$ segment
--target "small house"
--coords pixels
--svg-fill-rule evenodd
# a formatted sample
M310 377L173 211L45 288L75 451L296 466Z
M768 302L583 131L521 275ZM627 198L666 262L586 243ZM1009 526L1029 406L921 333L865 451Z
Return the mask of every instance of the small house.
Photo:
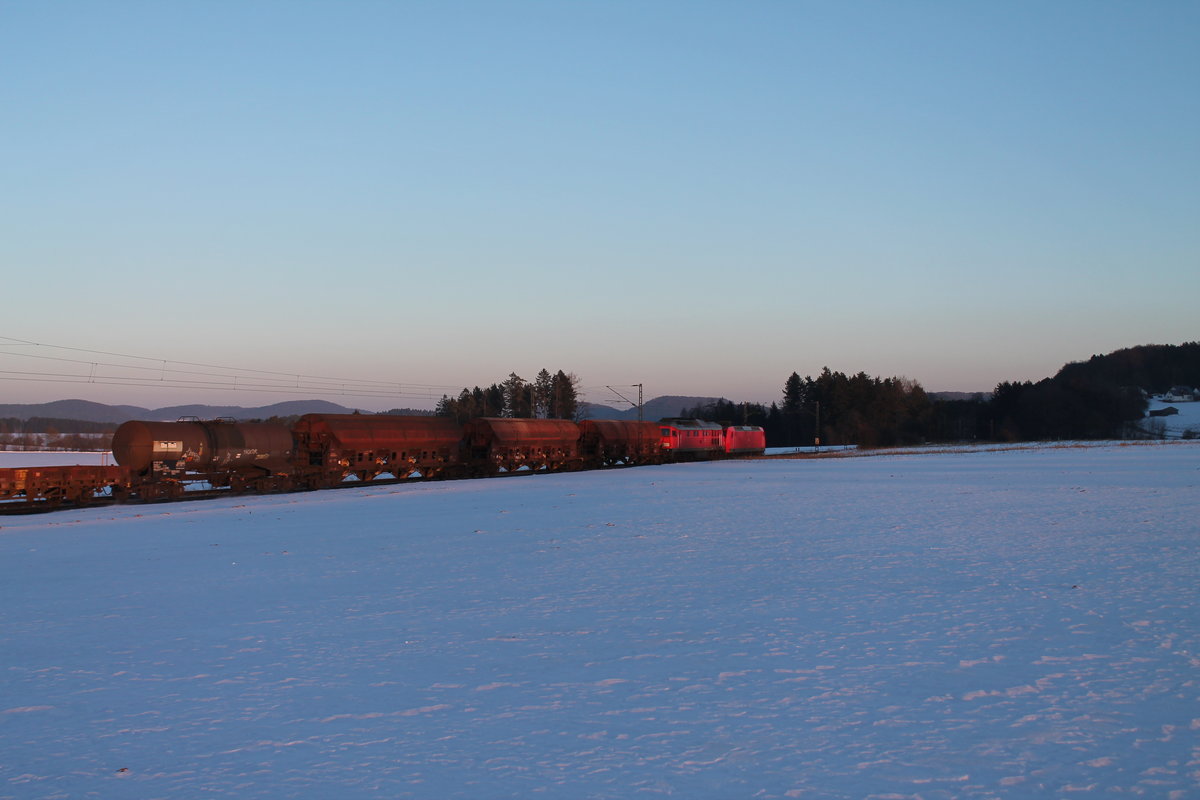
M1164 402L1194 402L1196 399L1196 393L1194 389L1184 386L1173 386L1162 398Z

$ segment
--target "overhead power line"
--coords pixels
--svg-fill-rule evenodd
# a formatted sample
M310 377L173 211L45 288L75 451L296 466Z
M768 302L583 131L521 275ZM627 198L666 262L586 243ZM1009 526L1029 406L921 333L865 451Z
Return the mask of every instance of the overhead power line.
M313 375L168 359L36 342L0 335L0 357L8 357L27 362L31 360L45 365L46 369L0 369L0 379L18 381L135 386L200 390L228 390L305 395L437 399L453 386Z

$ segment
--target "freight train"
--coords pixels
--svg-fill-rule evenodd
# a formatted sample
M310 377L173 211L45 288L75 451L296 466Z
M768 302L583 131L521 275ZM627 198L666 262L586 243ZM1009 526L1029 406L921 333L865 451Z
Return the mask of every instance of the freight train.
M174 422L128 421L116 429L111 446L116 466L0 468L0 511L33 510L107 502L170 500L226 493L312 490L406 478L463 478L546 471L567 471L762 454L766 444L762 427L725 425L693 419L668 419L657 422L489 418L472 419L463 424L444 417L307 414L291 425L187 418Z

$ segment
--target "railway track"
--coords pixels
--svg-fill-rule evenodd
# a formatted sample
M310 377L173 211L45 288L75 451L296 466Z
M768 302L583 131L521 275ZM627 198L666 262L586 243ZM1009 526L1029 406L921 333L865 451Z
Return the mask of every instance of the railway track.
M156 505L179 502L189 502L214 499L224 497L249 497L388 486L449 480L457 479L439 476L427 477L417 477L376 479L368 481L347 481L336 485L313 489L299 488L269 492L258 492L250 490L237 491L230 488L188 490L176 495L143 498L135 494L122 497L98 496L83 502L49 498L41 498L32 500L16 499L0 503L0 516L18 516L107 507L116 505L129 506ZM493 478L515 478L552 473L545 470L523 470L511 472L502 472L486 477ZM626 469L637 465L616 464L600 467L596 469Z

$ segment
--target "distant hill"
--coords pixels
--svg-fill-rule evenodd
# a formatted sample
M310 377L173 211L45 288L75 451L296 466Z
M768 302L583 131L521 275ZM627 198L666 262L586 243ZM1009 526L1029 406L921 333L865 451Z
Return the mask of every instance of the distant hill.
M662 396L644 402L643 415L644 420L656 421L663 418L678 417L683 409L714 402L718 398L706 397L674 396ZM637 408L617 409L603 405L588 403L583 403L583 419L603 419L634 420L638 418Z
M607 419L624 419L625 412L608 406L585 402L579 403L580 417L582 419L602 420ZM636 420L636 412L634 417Z
M238 406L215 406L194 404L160 408L150 412L154 419L172 420L187 416L192 416L204 419L213 419L219 417L230 417L241 420L248 419L264 419L274 416L281 417L310 413L343 414L353 413L353 409L323 400L302 400L277 403L269 406L246 408Z
M216 406L198 404L174 406L154 409L122 405L108 405L82 400L64 400L41 404L18 404L0 405L0 418L15 418L23 421L34 417L107 423L121 423L132 419L166 421L174 421L180 417L191 416L207 419L219 417L230 417L241 420L296 415L307 413L353 413L353 409L323 400L288 401L260 407Z
M225 406L197 404L171 406L152 409L126 405L109 405L76 399L37 404L0 404L0 419L28 420L32 418L119 424L129 420L174 421L181 417L196 417L202 419L228 417L240 420L282 417L312 413L346 414L354 413L354 409L322 400L308 400L288 401L260 407ZM711 402L716 398L680 396L663 396L645 402L643 419L655 421L661 418L678 416L683 409ZM618 409L598 404L583 403L583 418L637 420L637 408ZM425 412L408 409L393 409L390 413L420 414Z
M75 399L57 401L40 404L18 404L0 405L0 418L15 418L23 421L33 417L76 420L105 423L119 423L127 420L140 418L145 419L150 412L146 409L134 406L113 406L82 400Z

